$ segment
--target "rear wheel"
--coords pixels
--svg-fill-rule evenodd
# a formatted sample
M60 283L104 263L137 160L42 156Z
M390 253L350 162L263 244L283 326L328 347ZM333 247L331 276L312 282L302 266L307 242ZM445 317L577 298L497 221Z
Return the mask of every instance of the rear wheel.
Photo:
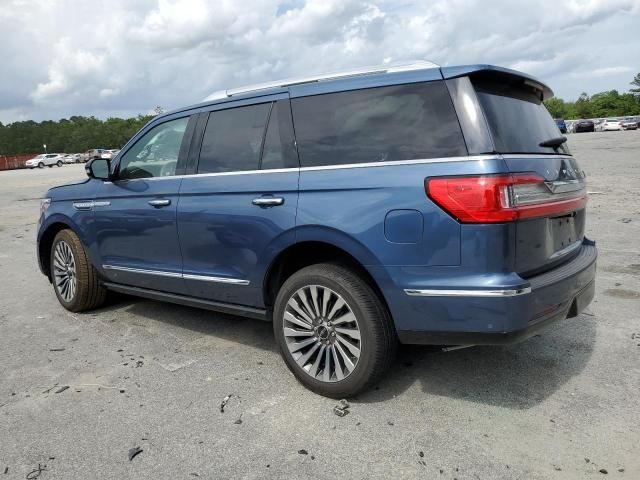
M55 293L62 306L68 310L78 312L96 308L103 304L106 298L106 289L100 284L96 270L90 263L83 245L77 235L72 230L62 230L56 236L52 244L50 270Z
M59 160L57 163L58 168L59 167L62 167L63 163L63 162Z
M301 269L290 277L281 288L276 299L274 311L274 332L284 359L288 367L300 382L316 393L335 398L352 396L370 387L381 378L393 359L396 347L396 335L387 310L376 293L363 279L350 269L334 264L319 264Z

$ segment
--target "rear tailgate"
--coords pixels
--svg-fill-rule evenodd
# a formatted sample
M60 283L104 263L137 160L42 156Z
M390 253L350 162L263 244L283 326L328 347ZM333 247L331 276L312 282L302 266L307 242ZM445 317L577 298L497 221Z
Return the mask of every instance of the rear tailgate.
M577 255L584 236L586 210L582 209L558 215L519 221L516 225L516 256L515 261L516 271L525 277L540 273L561 263ZM565 157L505 155L504 159L511 173L534 172L545 179L545 186L549 189L548 198L584 194L585 185L583 172L579 168L575 159L569 156Z
M570 153L557 125L542 102L542 97L549 94L543 87L516 75L502 75L495 72L480 72L470 76L492 138L494 152L502 154L508 170L514 174L532 174L542 180L534 189L523 188L519 194L516 190L512 200L518 205L551 205L546 212L529 219L520 219L516 224L516 271L525 277L541 273L578 255L584 234L586 193L584 174ZM585 200L573 207L563 209L561 205L564 201L577 198Z

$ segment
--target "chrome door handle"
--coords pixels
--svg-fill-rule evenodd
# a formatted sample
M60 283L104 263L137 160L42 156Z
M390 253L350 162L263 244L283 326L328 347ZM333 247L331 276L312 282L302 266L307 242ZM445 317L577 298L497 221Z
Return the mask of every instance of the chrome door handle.
M148 201L149 205L154 206L152 207L158 208L170 205L172 200L168 199L155 199L153 200Z
M284 203L284 199L281 197L261 197L252 200L252 204L257 206L264 207L279 206Z

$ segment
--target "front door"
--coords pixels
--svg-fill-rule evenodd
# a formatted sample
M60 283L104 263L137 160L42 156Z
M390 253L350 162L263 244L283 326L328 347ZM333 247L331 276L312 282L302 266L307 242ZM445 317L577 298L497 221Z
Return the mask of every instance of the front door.
M103 275L109 280L117 283L176 293L185 293L182 277L182 261L177 231L176 218L179 191L182 178L176 173L182 173L188 152L190 135L184 133L193 131L193 122L188 116L170 120L151 127L129 148L120 155L115 166L116 178L111 182L103 182L99 185L94 202L94 237Z
M259 307L263 306L262 285L266 269L282 246L293 242L298 193L299 165L294 143L293 130L288 94L262 98L264 103L248 105L237 102L217 106L217 110L205 114L206 126L202 137L199 158L194 159L193 174L185 177L181 186L178 210L178 230L182 247L184 281L190 295L217 301Z

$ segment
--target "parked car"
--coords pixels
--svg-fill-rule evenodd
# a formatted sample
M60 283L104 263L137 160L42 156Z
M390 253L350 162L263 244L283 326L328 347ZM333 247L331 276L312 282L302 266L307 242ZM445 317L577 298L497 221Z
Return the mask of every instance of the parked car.
M602 131L619 131L623 130L622 123L619 119L606 119L602 122L601 127Z
M62 307L75 312L100 307L109 290L271 321L284 362L302 384L319 394L341 398L370 388L392 362L396 343L454 345L502 344L520 341L565 318L577 316L593 299L597 250L584 234L587 196L584 174L542 102L553 94L541 81L519 72L485 65L442 67L425 63L282 82L225 91L198 105L157 116L128 142L114 162L99 158L86 164L86 182L49 189L42 204L37 236L39 268L47 276Z
M593 121L591 120L581 120L575 123L575 133L592 132L596 131L595 130L595 125Z
M566 134L567 132L567 126L564 119L558 118L559 119L555 119L556 124L558 128L562 134Z
M87 162L93 159L100 158L102 158L102 156L106 151L107 153L107 149L102 148L98 148L96 149L92 149L85 152L85 158L86 158L85 162Z
M638 124L637 120L633 119L624 119L620 121L621 126L623 130L637 130L638 128Z
M32 169L37 167L40 168L44 168L45 166L52 167L56 165L61 168L63 164L63 155L56 153L51 153L49 154L42 154L35 157L26 161L25 164L28 168Z
M73 164L78 162L77 155L78 154L65 154L62 159L63 163L68 164Z
M111 159L121 150L114 149L110 149L112 150L104 150L101 155L101 158L107 159Z

